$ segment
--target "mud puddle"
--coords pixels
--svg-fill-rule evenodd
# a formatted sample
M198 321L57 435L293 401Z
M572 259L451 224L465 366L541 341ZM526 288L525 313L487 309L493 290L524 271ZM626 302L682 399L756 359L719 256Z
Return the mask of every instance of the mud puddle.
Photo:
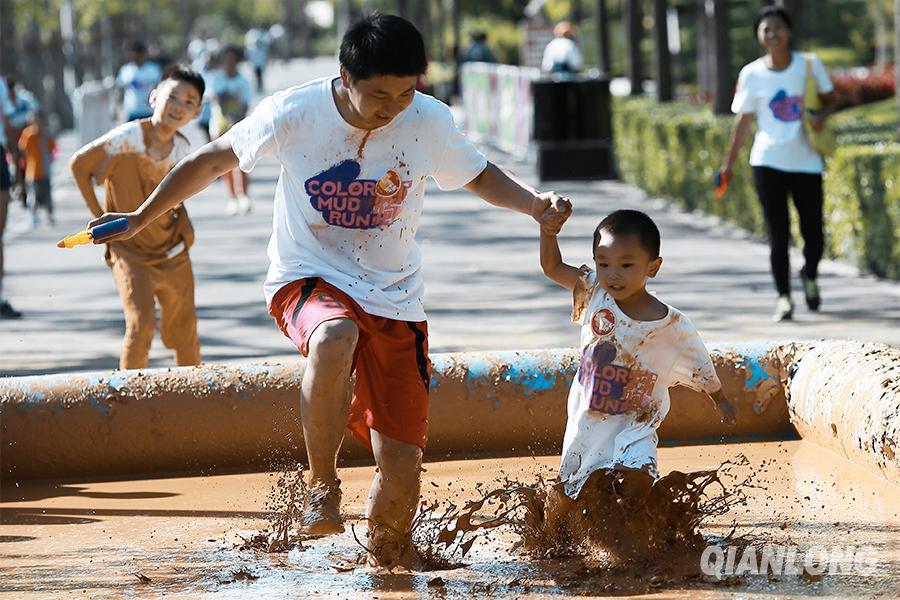
M660 448L661 470L709 471L743 453L759 487L746 490L746 501L700 526L705 543L745 534L744 543L792 545L804 549L838 543L873 548L875 569L872 573L751 575L714 577L698 575L696 565L679 559L682 571L663 561L639 566L602 556L529 553L513 547L522 543L521 531L511 527L490 528L490 535L478 534L465 553L453 552L445 569L384 572L364 566L362 551L351 532L307 541L287 552L273 554L240 549L244 539L270 526L266 503L276 474L252 474L90 483L31 482L4 486L0 532L0 594L19 598L157 596L272 597L410 597L426 595L469 597L489 594L500 597L665 595L689 594L693 597L758 596L900 596L900 519L897 486L871 476L842 459L803 442ZM465 511L466 503L496 491L484 486L498 478L531 483L557 466L557 457L541 457L429 463L423 476L423 499L440 507L457 506L456 518ZM347 521L362 536L365 499L372 467L341 469ZM448 523L443 511L428 518L438 532ZM472 522L481 523L496 512L490 507Z

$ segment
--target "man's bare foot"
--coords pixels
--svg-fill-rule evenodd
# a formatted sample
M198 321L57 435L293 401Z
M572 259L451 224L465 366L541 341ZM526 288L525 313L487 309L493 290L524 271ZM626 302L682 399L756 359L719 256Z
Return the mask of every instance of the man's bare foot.
M413 569L418 561L418 556L415 550L410 533L400 534L383 525L373 525L370 521L370 526L367 533L368 563L371 567L391 568L400 567L408 569Z
M300 533L306 535L326 535L344 532L343 521L340 512L340 507L342 495L340 488L340 480L331 485L319 483L311 487L308 492L306 505L302 520L302 524L299 529Z

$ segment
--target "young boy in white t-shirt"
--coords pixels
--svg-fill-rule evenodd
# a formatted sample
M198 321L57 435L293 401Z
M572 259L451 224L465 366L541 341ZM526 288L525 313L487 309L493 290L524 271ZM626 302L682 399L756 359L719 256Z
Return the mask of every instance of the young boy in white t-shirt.
M590 474L600 469L638 469L658 478L656 431L670 409L668 388L680 384L710 395L724 422L734 423L737 410L724 396L710 357L693 324L681 313L646 291L647 280L656 276L662 263L659 230L649 216L637 210L617 210L603 219L594 232L593 245L594 269L564 264L553 227L542 227L540 247L541 269L550 279L573 292L573 321L581 323L581 360L568 397L568 416L559 475L569 496L575 497Z

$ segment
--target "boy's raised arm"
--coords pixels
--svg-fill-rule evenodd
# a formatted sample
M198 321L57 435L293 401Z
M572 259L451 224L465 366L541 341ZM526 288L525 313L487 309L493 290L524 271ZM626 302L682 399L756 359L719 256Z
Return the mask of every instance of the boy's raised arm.
M238 159L231 147L230 138L227 134L202 147L179 162L141 206L132 213L107 213L88 223L89 228L117 218L126 217L129 221L129 228L121 234L104 239L102 243L130 238L154 220L176 206L203 190L223 174L238 166Z
M543 273L549 278L566 289L573 290L581 274L579 269L563 262L556 234L549 233L542 227L540 237L540 260Z

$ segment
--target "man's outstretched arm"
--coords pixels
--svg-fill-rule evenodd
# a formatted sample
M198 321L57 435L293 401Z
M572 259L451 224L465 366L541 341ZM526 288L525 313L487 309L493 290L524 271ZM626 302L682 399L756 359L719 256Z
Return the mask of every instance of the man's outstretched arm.
M107 213L87 223L89 228L120 217L126 217L130 221L128 230L118 235L104 239L102 243L130 238L154 220L206 188L220 176L238 166L238 159L231 147L230 138L227 134L202 147L179 162L166 176L160 184L136 210L130 213Z
M558 221L564 214L566 218L571 211L568 201L552 192L540 193L523 182L513 178L489 161L486 167L477 177L463 187L489 203L496 206L510 209L528 215L543 225L542 218L555 217Z

